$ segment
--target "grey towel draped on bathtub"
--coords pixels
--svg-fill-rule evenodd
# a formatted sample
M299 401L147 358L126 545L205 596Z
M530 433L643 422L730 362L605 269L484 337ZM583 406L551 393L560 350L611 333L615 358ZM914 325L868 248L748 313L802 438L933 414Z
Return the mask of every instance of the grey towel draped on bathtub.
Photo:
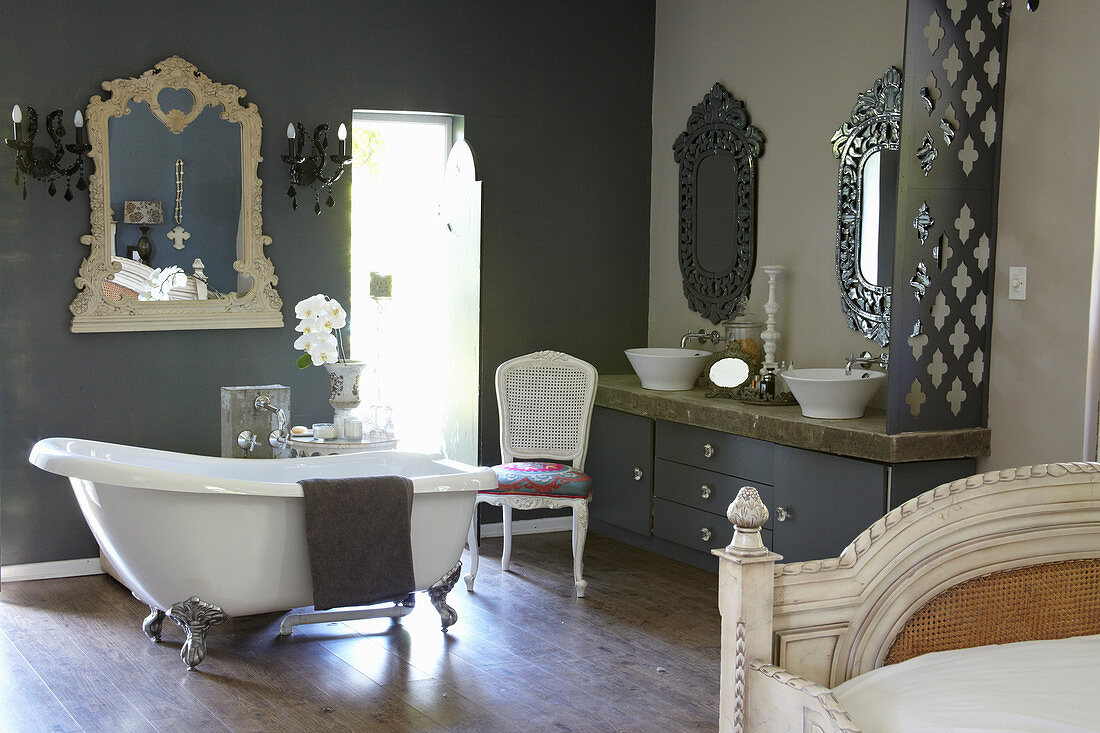
M415 590L410 533L413 486L409 479L401 476L371 476L367 477L326 479L309 479L298 482L303 487L306 534L314 592L314 606L317 610L401 600Z

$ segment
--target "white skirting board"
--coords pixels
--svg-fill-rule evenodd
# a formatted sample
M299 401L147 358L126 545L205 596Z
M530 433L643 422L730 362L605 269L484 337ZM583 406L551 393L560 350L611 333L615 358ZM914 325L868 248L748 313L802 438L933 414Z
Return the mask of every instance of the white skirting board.
M20 581L70 577L99 574L103 573L99 557L80 559L0 566L0 582L16 582Z
M565 531L572 531L572 516L561 516L524 520L512 520L512 535L530 534ZM499 522L481 525L481 537L501 537L503 533L503 524Z

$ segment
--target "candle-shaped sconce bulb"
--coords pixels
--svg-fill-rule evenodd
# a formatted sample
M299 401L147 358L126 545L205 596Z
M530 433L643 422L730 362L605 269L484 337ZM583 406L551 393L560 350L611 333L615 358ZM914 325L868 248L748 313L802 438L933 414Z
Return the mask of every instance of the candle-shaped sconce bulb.
M339 150L340 157L345 157L346 153L346 144L347 130L345 124L341 123L338 128Z
M19 141L20 135L20 126L22 119L22 111L19 105L17 104L13 106L11 116L13 123L15 140Z
M296 138L296 133L295 128L293 123L288 123L287 130L287 137L292 140Z
M83 127L84 123L84 119L81 110L76 110L73 119L75 128L79 128Z
M294 123L288 123L287 129L288 149L288 154L291 158L295 157L295 149L294 151L296 134Z

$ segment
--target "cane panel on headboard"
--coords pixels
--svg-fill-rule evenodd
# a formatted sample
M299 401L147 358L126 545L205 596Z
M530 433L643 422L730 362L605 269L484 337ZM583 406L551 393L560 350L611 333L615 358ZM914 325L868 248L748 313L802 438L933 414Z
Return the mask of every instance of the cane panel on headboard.
M888 665L931 652L1024 641L1066 638L1100 633L1100 559L1081 559L1038 564L989 574L963 582L937 595L912 616L896 637L884 661Z

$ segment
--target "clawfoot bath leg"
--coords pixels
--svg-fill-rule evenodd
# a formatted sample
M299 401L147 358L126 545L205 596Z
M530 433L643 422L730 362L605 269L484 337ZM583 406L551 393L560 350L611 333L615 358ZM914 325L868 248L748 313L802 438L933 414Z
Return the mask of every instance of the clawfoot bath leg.
M143 631L150 640L155 643L159 643L161 640L162 624L165 617L165 612L150 605L150 613L144 620L142 626Z
M458 619L458 613L446 603L446 597L457 582L461 574L462 565L460 560L447 574L428 589L430 600L440 615L442 622L442 631L446 632Z
M470 552L470 572L464 577L468 592L472 592L475 579L478 571L479 559L479 551L477 533L477 512L475 505L475 510L468 533L468 545Z
M205 637L207 630L212 626L230 619L219 607L203 601L196 596L184 601L173 604L166 614L186 632L186 639L179 654L190 670L198 666L206 656L206 644Z

